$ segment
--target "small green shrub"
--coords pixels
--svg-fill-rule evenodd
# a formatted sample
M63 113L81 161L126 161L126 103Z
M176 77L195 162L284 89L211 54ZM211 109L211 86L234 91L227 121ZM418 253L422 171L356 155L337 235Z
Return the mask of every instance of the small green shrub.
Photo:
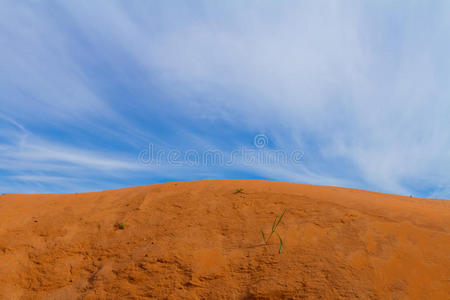
M264 232L261 228L261 233L265 244L267 244L274 232L278 236L280 243L279 253L281 253L283 246L283 241L280 235L276 231L277 227L280 223L286 211L285 209L279 218L278 217L278 216L276 217L272 226L272 229L270 234L266 240Z
M233 193L236 194L243 193L243 189L241 188L240 188L236 189L237 190Z
M120 230L124 230L125 228L125 224L124 223L120 223L119 225L118 223L118 227Z

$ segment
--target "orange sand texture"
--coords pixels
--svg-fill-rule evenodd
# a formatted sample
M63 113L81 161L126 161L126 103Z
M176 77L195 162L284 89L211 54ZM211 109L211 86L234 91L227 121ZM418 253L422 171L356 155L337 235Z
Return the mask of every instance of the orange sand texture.
M351 189L251 180L208 181L170 183L92 193L37 195L0 195L0 299L356 299L450 299L450 201L412 198ZM277 230L285 241L282 253L278 254L279 240L275 235L267 245L263 245L260 229L268 233L276 216L281 214L285 208L287 212ZM243 193L233 194L237 188L243 188ZM124 222L124 230L117 227Z

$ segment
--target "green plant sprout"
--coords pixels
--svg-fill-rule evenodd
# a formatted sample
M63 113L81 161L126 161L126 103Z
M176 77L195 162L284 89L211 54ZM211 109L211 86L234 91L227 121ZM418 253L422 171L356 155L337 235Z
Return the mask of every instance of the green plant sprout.
M236 189L237 190L233 193L235 194L238 194L243 192L243 189L241 188L240 188Z
M277 227L280 223L286 211L286 208L278 219L278 217L275 218L272 228L271 232L267 239L266 240L265 235L262 229L261 228L261 233L265 244L267 244L274 232L277 235L280 241L280 244L279 253L281 253L283 246L283 241L280 235L276 231Z
M118 227L119 227L120 231L121 230L125 229L125 224L124 223L120 223Z

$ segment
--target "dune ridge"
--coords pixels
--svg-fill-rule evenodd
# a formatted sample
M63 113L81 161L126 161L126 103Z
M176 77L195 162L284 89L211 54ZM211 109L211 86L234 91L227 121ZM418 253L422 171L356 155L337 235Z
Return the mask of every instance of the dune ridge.
M343 188L254 180L212 180L208 181L176 182L90 193L31 195L0 195L0 299L356 299L450 299L450 200L422 199ZM276 238L264 246L259 230L269 231L273 221L285 208L287 213L277 229L285 241L280 255ZM243 193L233 193L240 187Z

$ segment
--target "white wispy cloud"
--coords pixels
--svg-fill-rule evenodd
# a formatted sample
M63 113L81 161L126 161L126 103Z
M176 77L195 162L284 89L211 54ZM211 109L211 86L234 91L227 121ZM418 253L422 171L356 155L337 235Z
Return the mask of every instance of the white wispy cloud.
M0 113L9 125L2 128L0 166L7 171L24 172L15 176L36 176L27 172L76 170L77 177L93 172L121 171L127 174L151 172L150 178L172 172L167 178L181 178L201 174L226 177L229 171L163 167L145 171L133 161L146 141L183 149L188 147L213 148L228 152L235 144L249 142L236 137L224 142L225 130L211 128L206 135L202 127L217 121L234 128L237 133L266 133L278 149L300 148L306 154L303 166L265 167L258 166L234 167L231 171L243 171L267 178L374 189L380 191L449 198L450 135L449 60L450 43L443 34L450 30L450 5L445 1L401 3L395 6L390 0L367 3L348 1L229 1L222 3L208 1L159 3L155 2L71 1L45 5L5 1L0 6L0 44L5 45L0 52ZM71 140L58 141L58 136L27 129L29 127L61 127L61 132L81 138L87 132L94 141L78 144ZM125 150L108 148L108 143L120 144Z
M420 180L431 186L449 182L450 157L447 150L450 144L448 117L450 113L449 90L447 82L449 62L441 48L449 48L449 43L438 34L449 30L448 15L440 13L449 5L442 2L424 14L422 5L418 3L396 8L388 5L353 6L333 3L291 3L287 7L261 6L257 10L246 9L240 4L231 5L231 16L225 24L217 20L219 14L216 4L205 5L208 17L198 20L193 16L181 20L179 26L169 26L166 34L156 38L146 57L163 74L162 79L168 85L177 84L195 94L206 94L202 109L209 106L219 111L233 107L230 112L237 112L231 122L245 123L249 128L270 128L273 133L288 127L291 132L290 144L296 139L315 160L345 159L351 162L356 173L360 174L363 185L386 191L404 193L412 190L405 182ZM216 88L238 92L239 97L215 100ZM305 134L314 136L312 148L304 138ZM321 153L311 153L320 143Z

